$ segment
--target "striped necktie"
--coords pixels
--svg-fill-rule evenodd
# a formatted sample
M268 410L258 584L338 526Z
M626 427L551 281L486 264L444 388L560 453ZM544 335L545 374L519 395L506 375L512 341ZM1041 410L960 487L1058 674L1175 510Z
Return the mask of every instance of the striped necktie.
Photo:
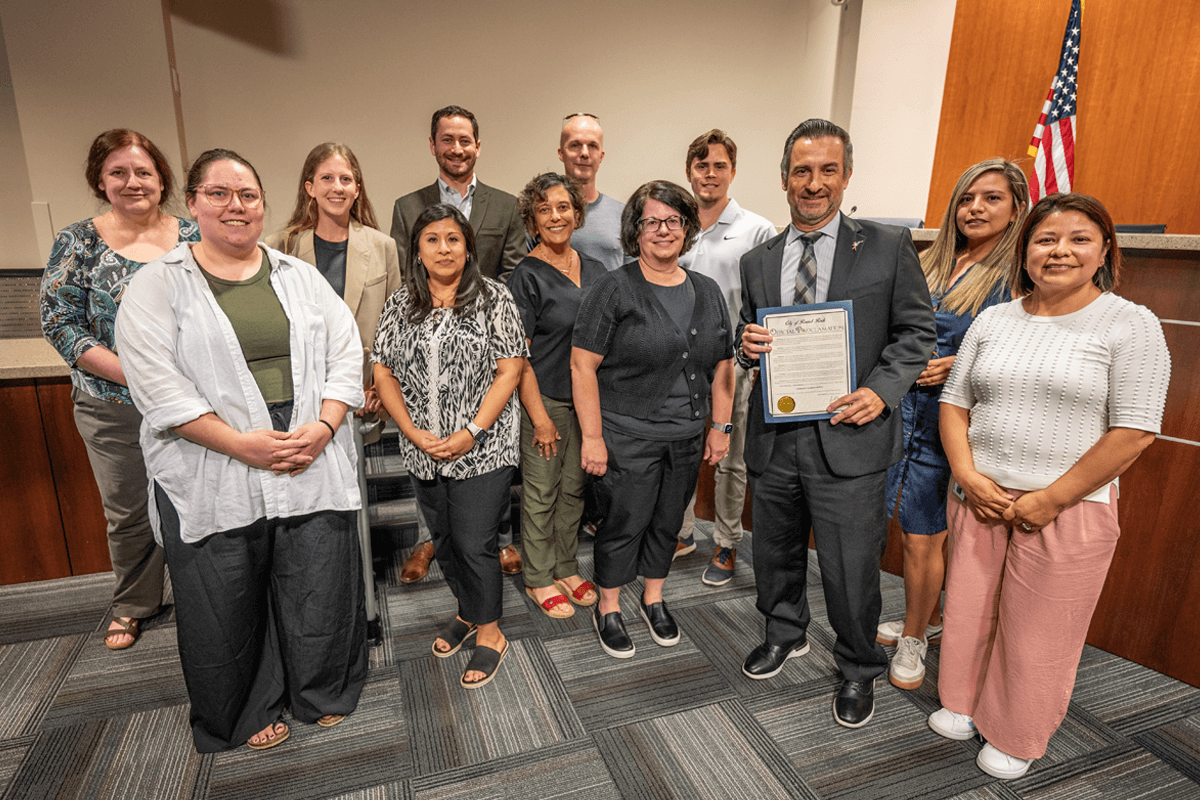
M796 276L795 289L793 304L809 304L816 302L816 288L817 266L814 247L814 243L822 235L820 231L813 231L801 234L800 238L803 245L803 250Z

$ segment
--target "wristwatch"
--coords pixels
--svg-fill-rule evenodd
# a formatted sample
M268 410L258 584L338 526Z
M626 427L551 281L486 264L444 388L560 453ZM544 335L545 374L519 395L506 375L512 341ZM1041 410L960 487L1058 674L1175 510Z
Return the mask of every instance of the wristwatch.
M733 430L733 423L728 423L720 424L722 423L711 422L710 427L714 430L727 434L731 434Z
M468 422L465 429L470 433L476 442L481 445L485 442L489 435L488 431L479 427L472 422Z

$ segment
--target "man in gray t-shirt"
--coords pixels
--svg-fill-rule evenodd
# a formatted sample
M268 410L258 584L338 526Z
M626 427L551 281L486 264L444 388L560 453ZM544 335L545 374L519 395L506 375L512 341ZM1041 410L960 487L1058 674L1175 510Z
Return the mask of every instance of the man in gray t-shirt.
M577 182L587 204L584 226L573 233L571 244L578 251L599 261L610 271L617 268L627 260L620 246L620 220L624 204L600 193L596 187L596 175L604 157L603 142L603 131L596 117L585 113L577 113L566 117L561 134L558 155L563 164L565 174Z

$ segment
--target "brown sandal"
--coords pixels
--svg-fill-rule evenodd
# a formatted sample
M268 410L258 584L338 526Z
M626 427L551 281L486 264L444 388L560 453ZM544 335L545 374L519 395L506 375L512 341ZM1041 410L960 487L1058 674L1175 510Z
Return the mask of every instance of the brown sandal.
M127 649L133 646L140 634L140 619L130 617L114 617L113 622L120 626L120 629L111 629L107 631L104 639L106 647L111 650L116 651ZM127 644L115 644L110 637L128 635L132 638Z
M270 726L270 731L275 734L274 737L258 743L247 740L246 744L250 749L257 750L264 750L269 749L280 744L289 738L290 731L287 725L281 721L277 721ZM283 731L279 732L279 727L283 727Z
M346 718L346 715L335 715L326 715L318 719L317 723L319 726L327 728L332 727L338 724Z

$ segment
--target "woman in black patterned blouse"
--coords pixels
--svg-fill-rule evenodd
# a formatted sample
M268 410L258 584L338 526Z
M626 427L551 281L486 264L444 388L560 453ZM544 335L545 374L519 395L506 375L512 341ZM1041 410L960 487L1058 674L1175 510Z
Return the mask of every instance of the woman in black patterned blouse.
M426 209L415 221L410 242L410 267L399 290L384 305L372 354L375 382L382 403L400 427L403 462L415 479L417 500L429 524L437 560L459 605L455 618L440 631L431 651L443 659L456 653L468 638L476 635L476 647L459 683L465 688L478 688L491 680L509 648L500 628L502 583L497 544L498 524L518 458L519 415L514 395L527 353L523 328L509 289L480 273L473 230L460 210L440 203Z

